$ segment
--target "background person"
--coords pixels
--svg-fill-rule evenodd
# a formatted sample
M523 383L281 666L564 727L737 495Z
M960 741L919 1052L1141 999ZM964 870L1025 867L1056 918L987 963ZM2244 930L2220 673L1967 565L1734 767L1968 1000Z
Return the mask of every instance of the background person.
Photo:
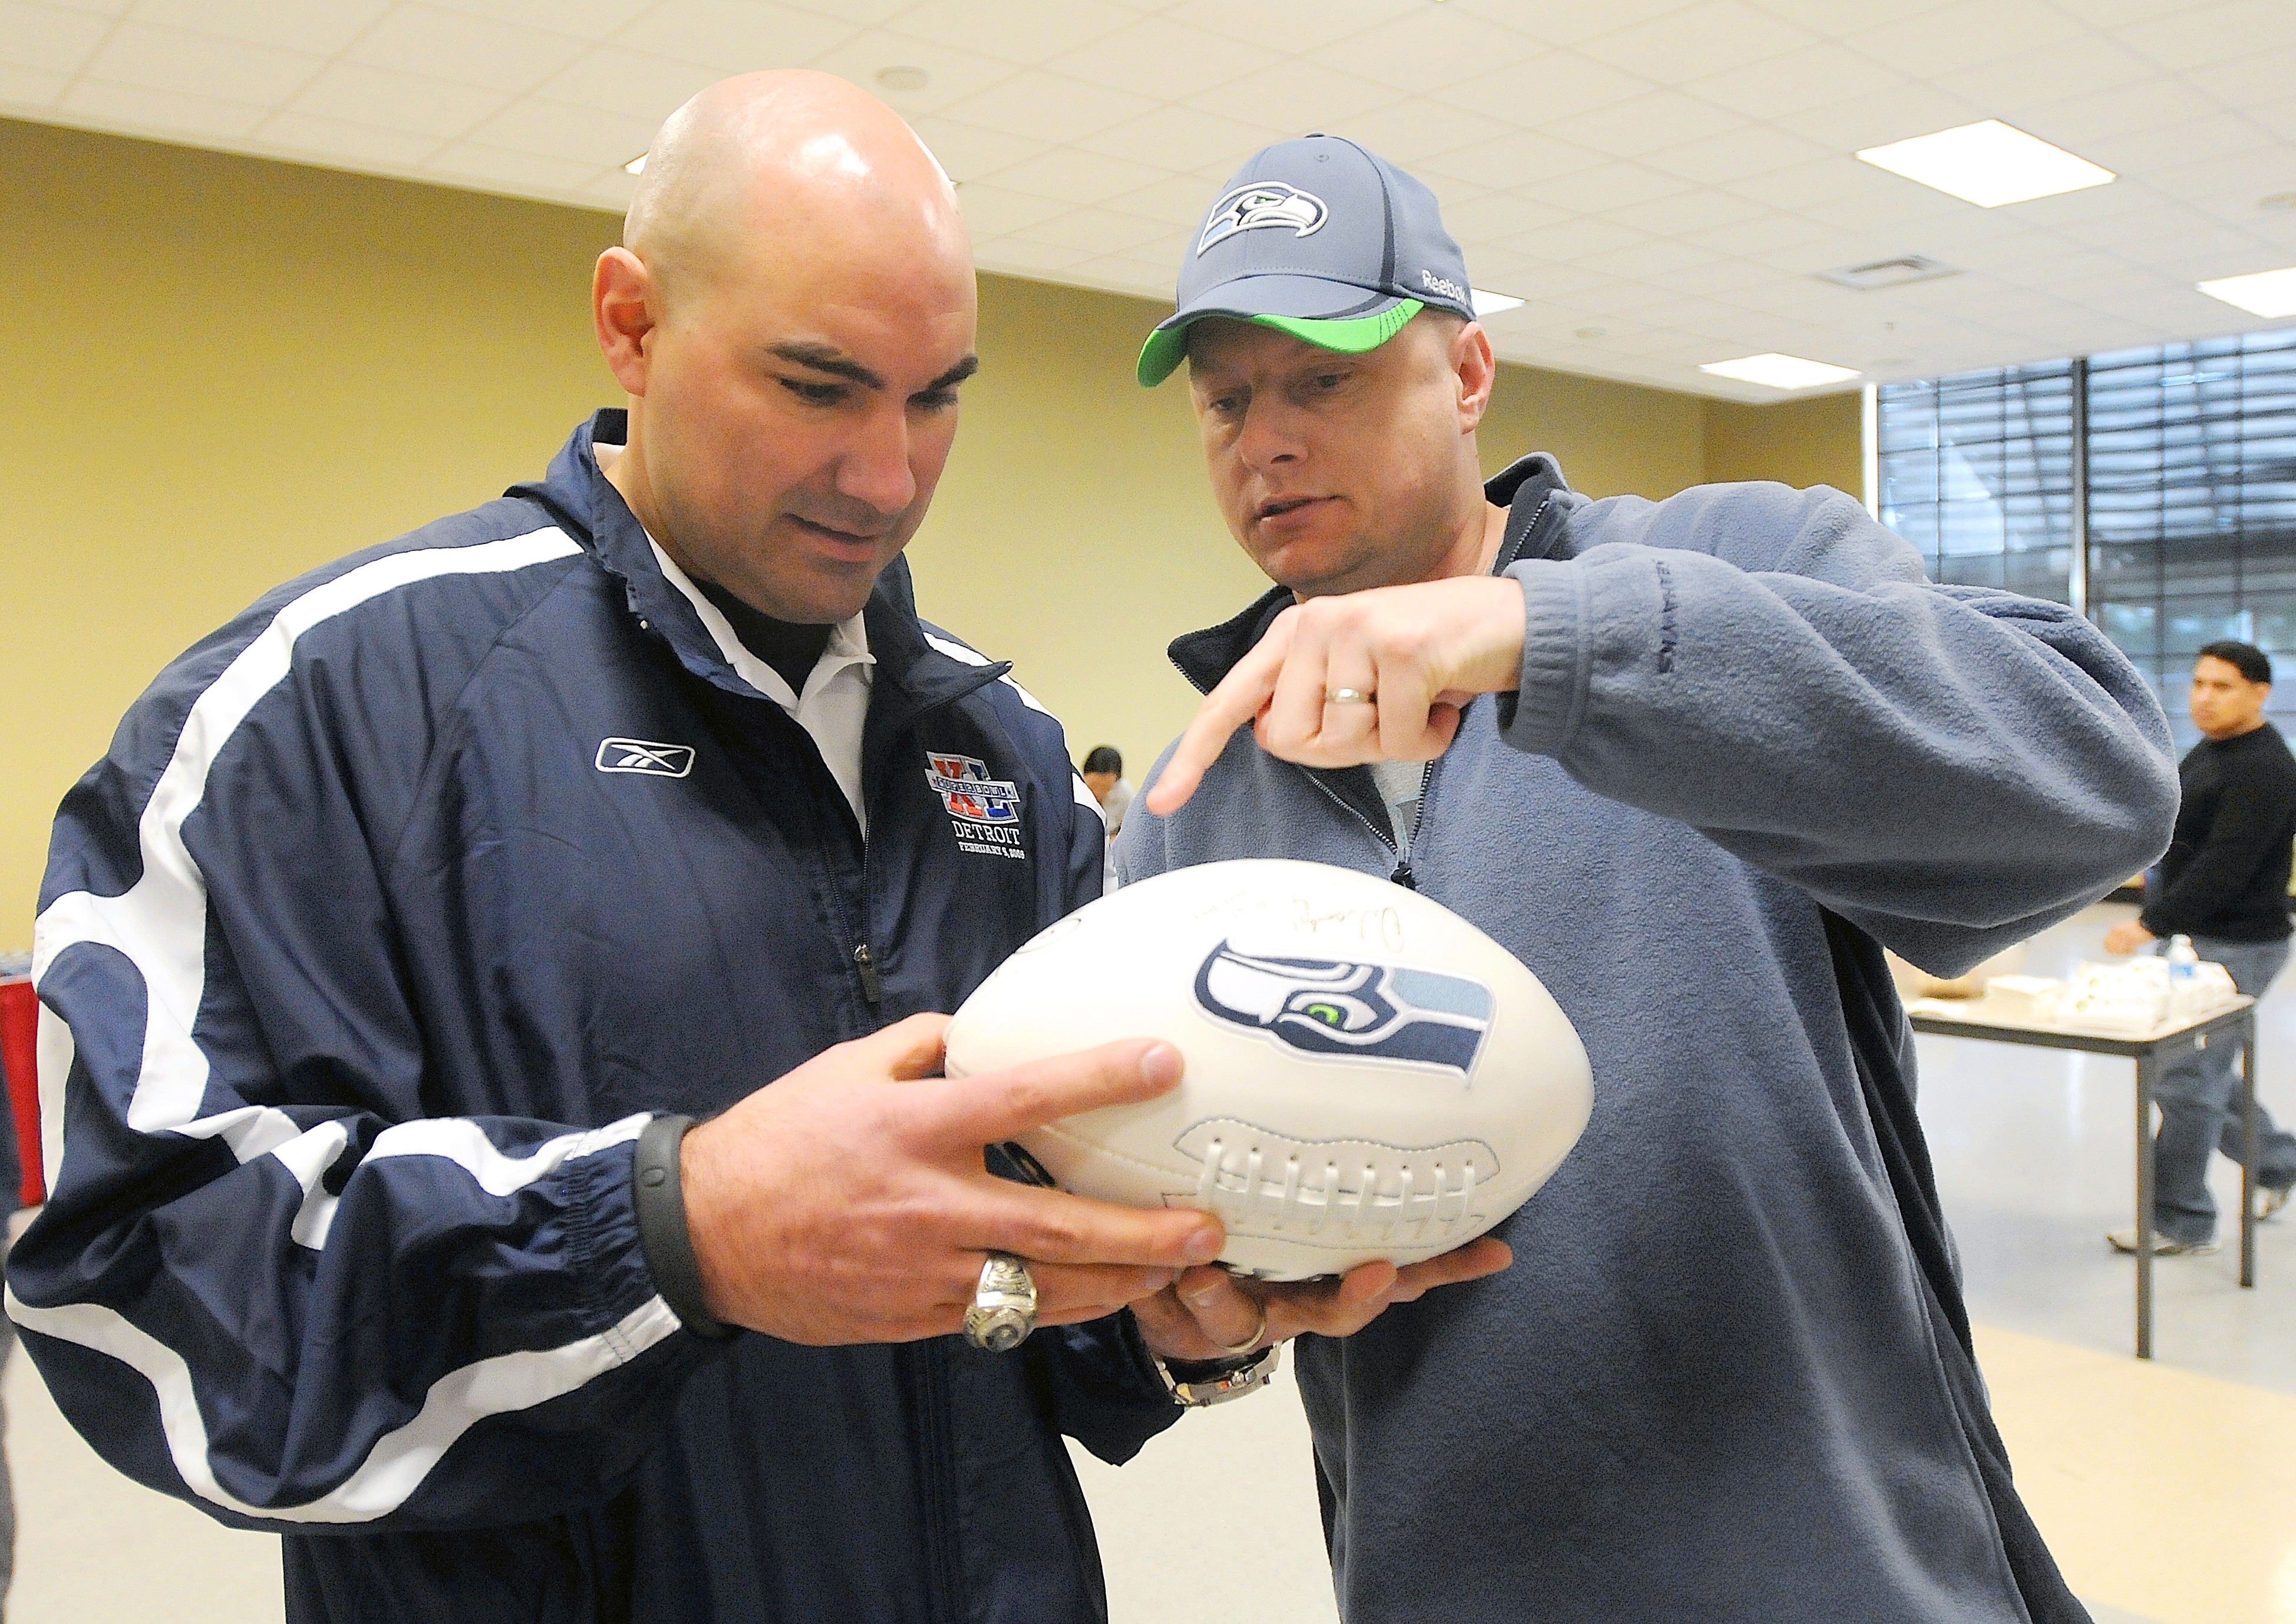
M1108 857L1104 874L1104 889L1114 889L1114 857L1115 843L1134 796L1134 787L1124 778L1121 755L1112 745L1095 746L1085 757L1079 775L1101 808L1106 827Z
M283 1532L291 1620L1075 1620L1105 1616L1096 1558L1062 1433L1119 1460L1175 1417L1170 1370L1207 1380L1300 1328L1351 1329L1395 1297L1505 1262L1496 1242L1402 1277L1382 1267L1207 1320L1171 1284L1222 1241L1204 1214L1116 1209L989 1177L982 1150L1037 1121L1170 1087L1177 1054L1140 1040L959 1083L937 1079L945 1016L1010 950L1098 891L1103 845L1059 729L982 657L917 619L900 553L923 518L955 433L957 390L976 363L973 269L955 196L937 164L890 110L824 74L763 74L706 89L663 127L618 246L597 262L593 316L627 406L578 428L541 481L281 586L163 671L60 811L34 949L63 1107L47 1124L51 1199L10 1258L8 1309L67 1417L122 1471L233 1523ZM996 1252L1032 1269L1040 1332L1010 1354L952 1336Z
M2227 639L2206 644L2195 659L2189 701L2192 718L2205 737L2180 762L2181 799L2171 844L2148 881L2146 900L2137 918L2115 924L2103 939L2108 951L2122 955L2177 935L2189 936L2201 959L2223 964L2242 993L2260 998L2286 963L2290 953L2289 885L2296 830L2296 758L2264 713L2273 679L2269 657L2251 644ZM2233 1043L2184 1050L2161 1069L2155 1090L2162 1119L2156 1137L2155 1251L2160 1255L2214 1253L2217 1210L2205 1180L2212 1149L2239 1161L2242 1152ZM2286 1204L2296 1181L2296 1136L2280 1128L2259 1103L2257 1179L2259 1211L2269 1217ZM2133 1228L2107 1236L2116 1251L2135 1252L2137 1237Z
M1394 875L1466 915L1538 973L1585 1039L1596 1086L1591 1125L1549 1184L1499 1229L1524 1260L1505 1274L1396 1311L1344 1343L1305 1338L1298 1356L1342 1615L1365 1624L1480 1618L1763 1624L2022 1624L2085 1619L2018 1500L1976 1372L1955 1267L1913 1108L1913 1046L1879 945L1951 972L2088 903L2161 849L2174 813L2169 730L2142 680L2095 627L2065 607L1924 581L1917 554L1840 492L1751 484L1589 502L1540 454L1485 482L1475 440L1496 373L1462 258L1425 187L1349 142L1312 136L1261 151L1213 204L1179 274L1179 308L1143 349L1140 378L1152 384L1185 360L1216 501L1274 589L1225 625L1178 638L1172 657L1209 697L1152 775L1118 850L1126 880L1226 857L1284 856Z

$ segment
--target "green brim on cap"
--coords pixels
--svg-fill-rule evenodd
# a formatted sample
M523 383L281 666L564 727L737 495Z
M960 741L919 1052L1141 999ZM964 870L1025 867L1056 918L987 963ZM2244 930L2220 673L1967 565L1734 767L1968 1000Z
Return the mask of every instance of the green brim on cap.
M1421 301L1406 298L1385 311L1368 316L1343 319L1320 319L1263 314L1245 318L1258 324L1272 327L1327 349L1353 354L1367 352L1388 341L1425 307ZM1136 379L1144 387L1156 387L1177 370L1185 357L1187 331L1194 320L1229 313L1209 309L1185 322L1156 329L1147 338L1136 363Z

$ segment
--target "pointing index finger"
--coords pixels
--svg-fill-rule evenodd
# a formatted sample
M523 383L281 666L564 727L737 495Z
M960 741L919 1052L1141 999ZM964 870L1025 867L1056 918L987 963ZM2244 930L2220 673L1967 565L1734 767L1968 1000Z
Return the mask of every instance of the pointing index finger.
M1296 611L1285 611L1257 647L1250 651L1205 698L1145 800L1150 811L1159 816L1169 816L1190 799L1210 765L1218 759L1235 730L1256 718L1272 696L1288 650Z

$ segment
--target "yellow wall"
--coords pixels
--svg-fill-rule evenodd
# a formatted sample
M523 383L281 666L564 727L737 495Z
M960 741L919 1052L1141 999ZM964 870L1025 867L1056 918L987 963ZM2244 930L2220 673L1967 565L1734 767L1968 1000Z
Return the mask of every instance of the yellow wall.
M0 442L0 488L11 500L0 655L9 718L0 794L0 949L26 945L50 819L63 789L97 757L123 709L165 661L273 584L316 563L479 501L539 471L575 422L614 396L588 330L587 269L619 225L607 215L0 120L0 199L20 272L12 329L19 412ZM1141 391L1128 381L1139 338L1161 313L1152 302L984 276L981 376L968 387L957 454L913 556L926 613L1018 666L1017 676L1068 721L1076 747L1113 742L1136 771L1185 720L1193 697L1161 654L1173 633L1227 617L1263 586L1227 538L1205 491L1183 390ZM1661 496L1707 477L1717 455L1741 478L1770 455L1795 471L1827 431L1818 418L1779 437L1743 422L1693 397L1509 366L1482 441L1494 469L1528 448L1554 449L1578 489ZM1857 441L1853 400L1845 455L1854 487Z
M1703 442L1704 478L1714 482L1771 479L1802 488L1824 483L1863 499L1861 397L1854 392L1758 406L1716 400L1706 401Z

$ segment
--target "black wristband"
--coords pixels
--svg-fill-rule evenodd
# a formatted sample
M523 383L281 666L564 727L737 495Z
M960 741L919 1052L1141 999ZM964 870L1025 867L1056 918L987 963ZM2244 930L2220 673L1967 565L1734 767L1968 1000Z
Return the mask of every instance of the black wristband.
M661 1297L686 1330L707 1340L729 1340L736 1329L717 1320L707 1309L698 1263L692 1245L683 1196L680 1156L683 1138L694 1124L683 1115L659 1115L647 1124L636 1141L633 1169L635 1209L641 1250Z

